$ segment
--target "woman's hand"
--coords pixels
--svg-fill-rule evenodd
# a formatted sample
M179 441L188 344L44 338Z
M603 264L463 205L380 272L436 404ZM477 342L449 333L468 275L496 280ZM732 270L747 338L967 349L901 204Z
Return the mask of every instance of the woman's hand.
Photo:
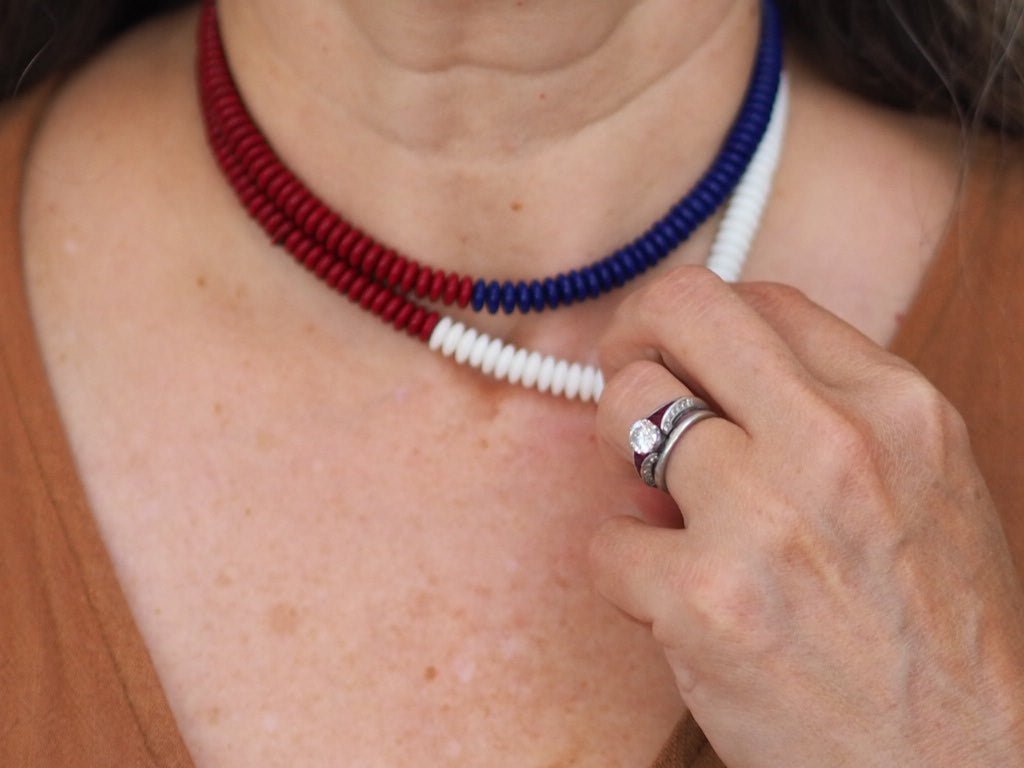
M684 434L667 463L667 485L687 527L665 527L631 517L614 518L600 529L591 548L597 586L615 605L646 624L664 647L683 698L720 756L730 766L1024 766L1024 597L994 508L972 458L965 429L957 413L916 371L792 289L766 284L729 287L704 269L683 267L630 298L618 313L601 349L608 382L599 409L599 431L617 456L625 482L637 484L627 440L630 424L675 398L696 392L724 416L703 421Z

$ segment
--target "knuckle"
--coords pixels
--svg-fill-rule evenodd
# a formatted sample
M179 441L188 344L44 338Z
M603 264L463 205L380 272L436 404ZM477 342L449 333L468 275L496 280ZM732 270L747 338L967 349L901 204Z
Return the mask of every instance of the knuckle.
M661 278L653 282L634 297L632 310L637 312L652 324L662 321L668 313L677 308L685 308L690 312L700 313L717 302L727 288L726 284L716 275L705 267L683 266L669 271Z
M767 603L765 592L744 566L739 564L722 564L694 573L690 570L678 577L680 590L685 590L696 620L711 637L729 638L733 642L740 640L750 642L764 634Z
M873 432L867 424L852 415L834 407L822 404L818 406L808 425L813 441L807 444L812 447L812 461L817 471L816 476L829 483L831 487L847 488L852 484L859 484L877 475L878 444Z
M616 555L620 556L619 535L618 529L612 524L605 523L594 530L587 544L587 556L590 566L595 573L600 574L608 570L610 563L614 562Z
M793 286L781 283L763 282L741 283L735 287L742 297L756 309L760 308L773 309L783 309L798 303L806 303L810 301L804 292Z
M968 433L965 421L949 401L929 382L922 375L900 370L895 376L889 411L892 425L897 434L897 443L911 442L925 449L944 451L948 448L965 446L969 441Z
M598 344L598 354L602 367L613 372L630 359L639 355L650 357L669 331L669 324L689 322L706 313L731 290L719 277L705 267L683 266L673 270L627 297L614 311L608 329ZM679 314L685 311L687 319Z

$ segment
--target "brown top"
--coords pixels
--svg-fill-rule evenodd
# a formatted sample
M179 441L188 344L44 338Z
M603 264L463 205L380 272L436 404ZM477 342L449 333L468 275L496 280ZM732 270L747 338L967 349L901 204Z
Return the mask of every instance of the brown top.
M45 91L0 109L0 618L0 765L56 767L78 765L193 766L149 655L136 626L87 502L38 350L24 288L18 227L24 158L47 100ZM1024 452L1024 411L1016 401L1024 383L1024 260L1017 256L1024 241L1024 223L1013 219L1014 204L1024 200L1024 174L1017 168L999 175L977 171L968 186L964 205L893 347L918 366L959 407L971 430L978 460L1001 512L1018 563L1024 567L1024 486L1016 479ZM711 768L722 765L695 723L687 718L675 729L654 768Z

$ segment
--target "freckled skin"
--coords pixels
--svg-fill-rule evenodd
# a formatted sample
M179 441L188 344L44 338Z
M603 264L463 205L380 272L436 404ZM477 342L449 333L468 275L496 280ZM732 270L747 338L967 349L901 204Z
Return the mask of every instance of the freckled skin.
M300 622L300 615L298 610L295 606L288 603L275 603L270 609L267 614L267 625L270 631L278 635L294 635L298 629Z

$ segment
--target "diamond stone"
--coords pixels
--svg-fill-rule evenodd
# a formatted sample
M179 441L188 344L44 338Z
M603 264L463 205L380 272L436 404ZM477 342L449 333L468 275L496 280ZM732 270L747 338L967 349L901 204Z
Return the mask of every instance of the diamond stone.
M664 435L658 426L645 418L634 423L630 429L629 438L630 445L635 454L646 454L657 448L663 441Z

